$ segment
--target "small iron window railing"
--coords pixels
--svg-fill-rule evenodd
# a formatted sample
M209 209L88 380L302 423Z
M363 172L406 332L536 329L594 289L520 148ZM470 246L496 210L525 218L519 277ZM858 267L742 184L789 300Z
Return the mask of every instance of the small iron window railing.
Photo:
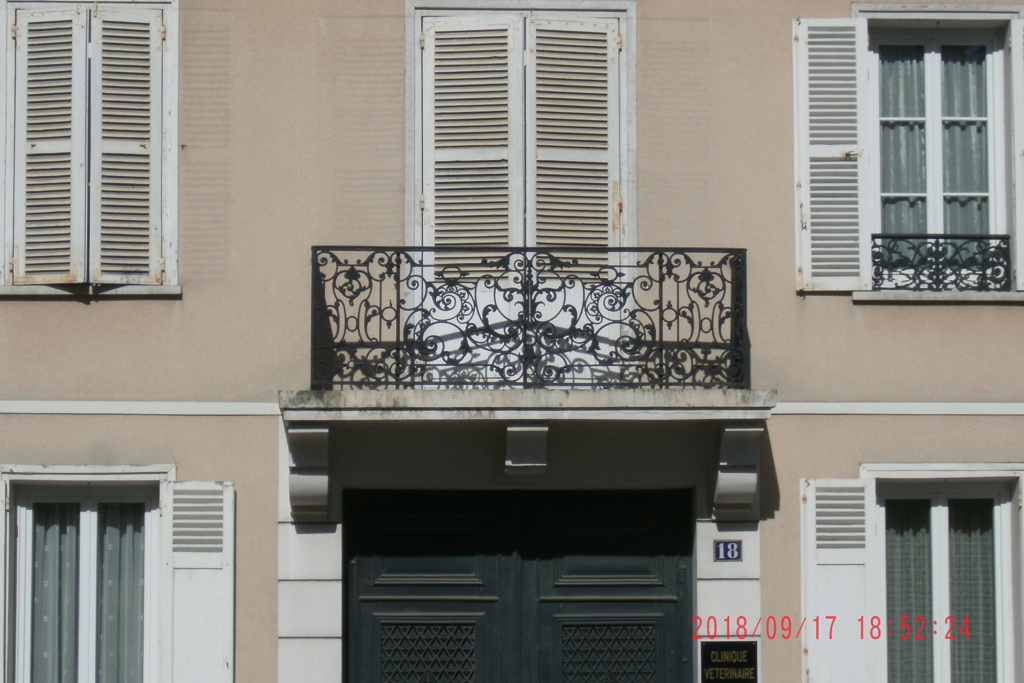
M912 235L876 234L872 238L872 287L876 290L905 290L929 292L944 291L962 291L989 292L1010 290L1012 273L1009 235L976 235L972 236L923 234Z
M362 387L749 387L749 358L745 312L745 249L445 249L443 248L313 247L311 388Z

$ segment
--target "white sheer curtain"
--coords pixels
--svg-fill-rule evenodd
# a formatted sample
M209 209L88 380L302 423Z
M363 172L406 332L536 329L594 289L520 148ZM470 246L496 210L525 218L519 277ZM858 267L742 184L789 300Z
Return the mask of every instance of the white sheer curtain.
M977 45L947 45L935 50L921 45L879 45L881 187L882 191L882 232L888 234L939 233L966 235L987 234L989 222L988 126L987 48ZM941 198L935 188L929 196L928 177L929 166L937 173L939 166L927 160L928 136L941 135ZM941 112L928 111L928 88L941 88ZM930 202L942 202L942 226L928 224Z
M951 642L952 683L993 683L997 680L995 620L996 616L993 531L993 500L975 499L949 500L950 610L958 631L965 618L969 617L970 635L955 633L956 637Z
M98 508L97 651L97 683L142 683L143 650L144 544L143 523L145 510L143 503L100 503Z
M33 531L31 677L32 683L76 683L78 675L78 576L80 504L75 503L36 503L33 507Z
M81 591L96 590L96 613L83 615L89 623L95 618L96 683L141 683L143 679L144 524L145 507L143 503L100 503L94 508L87 504L84 516L82 503L36 503L32 505L33 542L31 611L32 619L30 683L78 683L79 649L91 647L92 643L82 643L79 630ZM79 562L96 563L96 586L80 585Z
M933 642L931 638L900 638L900 618L924 616L930 626L932 621L932 604L931 530L930 525L931 501L926 499L887 500L885 506L886 532L886 600L890 634L887 638L888 683L923 683L932 681L933 669ZM912 635L916 634L916 622Z
M945 205L944 214L945 232L952 234L977 235L988 233L988 147L986 53L984 46L943 46L941 50L942 70L943 160Z

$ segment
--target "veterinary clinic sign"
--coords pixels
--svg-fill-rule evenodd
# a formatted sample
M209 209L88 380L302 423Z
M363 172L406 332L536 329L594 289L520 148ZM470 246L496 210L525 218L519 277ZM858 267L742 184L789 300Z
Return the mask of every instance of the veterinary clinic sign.
M737 642L733 641L709 642L701 642L701 683L727 681L758 682L757 659L757 642Z

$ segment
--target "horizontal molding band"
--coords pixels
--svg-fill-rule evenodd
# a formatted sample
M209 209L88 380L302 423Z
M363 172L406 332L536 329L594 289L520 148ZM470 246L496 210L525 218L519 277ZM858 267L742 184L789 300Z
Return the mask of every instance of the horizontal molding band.
M772 416L789 415L830 415L933 416L1024 416L1024 402L787 402L783 401L776 404L772 411Z
M51 400L0 400L0 415L104 415L147 416L205 416L228 417L281 416L280 406L275 402L199 402L181 401L177 402L153 401L73 401Z
M222 416L227 417L280 416L283 408L276 402L122 401L0 400L0 415L129 415L152 416ZM913 415L936 416L1024 416L1024 402L817 402L782 401L769 410L772 416L791 415ZM643 410L653 418L670 419L677 411ZM374 413L373 408L346 410L350 418L361 413ZM606 416L611 412L597 408L594 412ZM543 419L545 411L537 411L537 417ZM750 411L760 413L769 412L763 409ZM712 413L721 411L692 411Z

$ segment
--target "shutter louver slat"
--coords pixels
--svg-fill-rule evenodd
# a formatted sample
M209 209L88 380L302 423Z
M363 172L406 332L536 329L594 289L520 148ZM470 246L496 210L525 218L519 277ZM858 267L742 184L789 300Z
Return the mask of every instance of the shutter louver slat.
M612 240L613 185L618 179L618 75L615 19L582 23L560 20L535 20L531 25L528 74L531 79L527 146L529 151L528 177L531 188L528 221L533 242L539 247L586 247L607 248ZM584 267L607 263L607 253L574 252L570 249L560 253L576 260Z
M818 290L847 290L860 288L864 282L860 176L862 172L859 100L859 72L864 26L861 20L819 20L806 22L798 47L802 50L800 64L804 71L800 105L802 110L803 150L801 199L806 226L801 226L801 240L805 240L804 285Z
M94 150L92 167L94 176L93 191L91 260L93 279L100 282L153 284L159 281L158 262L160 244L159 225L160 83L159 36L158 14L103 11L95 21L100 47L100 67L93 72L94 98L101 102L101 111L93 119L94 139L99 139L100 150Z
M18 252L14 280L16 284L54 284L82 282L84 277L82 218L78 213L84 210L84 175L73 170L84 152L85 122L82 113L76 114L76 104L84 94L85 58L83 46L86 25L74 9L37 12L18 12L18 20L24 29L16 47L16 81L22 85L16 92L16 189L15 244Z
M517 116L520 77L510 56L519 48L514 18L506 16L484 19L465 17L433 18L427 21L424 62L425 117L424 133L426 141L424 165L429 171L425 184L425 226L434 247L508 247L516 210L511 188L520 172L511 149L520 147L522 134L510 127ZM433 255L438 270L460 266L467 275L478 274L483 253L439 253Z
M848 486L819 486L815 496L816 534L816 546L819 550L827 548L840 549L850 548L861 549L865 548L866 530L865 489L859 482Z
M175 492L173 508L172 548L174 552L222 552L224 543L224 496L221 490L181 488Z

